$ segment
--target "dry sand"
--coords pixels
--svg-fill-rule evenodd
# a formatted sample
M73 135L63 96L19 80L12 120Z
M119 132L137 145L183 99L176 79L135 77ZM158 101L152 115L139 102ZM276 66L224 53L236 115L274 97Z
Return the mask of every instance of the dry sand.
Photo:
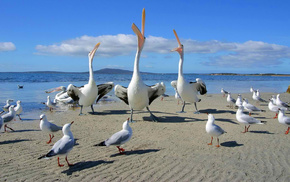
M238 123L235 115L236 109L230 109L226 100L221 94L212 94L204 96L199 96L202 100L197 106L203 114L192 114L195 110L193 105L189 104L184 108L187 113L175 113L182 108L173 97L166 97L162 102L159 97L150 107L154 114L160 118L160 122L151 122L147 111L136 111L133 118L136 122L130 124L133 130L133 135L131 140L123 146L126 150L126 155L119 155L116 146L104 147L94 147L93 145L106 139L114 133L121 130L122 124L130 115L128 107L121 101L104 104L99 104L95 106L96 115L87 114L83 116L78 116L79 110L71 110L64 112L46 112L48 119L60 125L74 121L71 129L76 140L76 144L68 156L69 162L76 164L71 167L67 166L63 156L59 157L61 162L66 166L58 167L56 157L40 160L36 159L50 150L53 144L47 144L48 135L39 130L39 120L16 122L8 124L17 131L6 133L0 132L0 181L256 181L290 181L290 135L284 135L287 127L278 123L278 119L272 119L275 114L268 110L267 104L263 104L259 107L267 112L256 113L252 116L268 122L264 125L255 125L251 126L248 133L243 134L244 125ZM221 147L217 148L215 138L212 146L207 145L210 141L210 137L205 131L205 126L207 119L207 111L215 116L217 125L221 126L227 133L220 137ZM288 94L282 94L280 99L289 102L290 98ZM59 131L53 140L54 144L63 135ZM250 93L241 95L248 98L250 103L254 103ZM271 93L262 93L262 97L266 99L270 98ZM91 110L87 107L84 113ZM237 94L232 94L235 99ZM285 114L290 115L289 111Z

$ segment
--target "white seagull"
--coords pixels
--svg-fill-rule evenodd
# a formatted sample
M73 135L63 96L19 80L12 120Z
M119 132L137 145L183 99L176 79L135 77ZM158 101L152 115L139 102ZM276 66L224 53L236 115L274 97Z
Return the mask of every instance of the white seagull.
M280 107L285 107L286 108L290 107L287 103L283 102L280 98L280 94L277 94L276 101L276 105Z
M262 110L253 105L248 102L248 99L244 98L243 100L244 100L242 104L242 105L244 108L245 109L248 111L249 111L249 115L251 116L251 113L256 111L263 112L265 111L263 110Z
M260 92L258 90L255 92L253 92L253 96L252 97L254 101L255 99L256 103L257 104L260 102L268 102L260 97Z
M265 121L261 121L254 118L248 115L243 113L244 108L243 106L239 106L239 107L236 113L236 118L238 121L239 122L245 125L245 129L243 133L249 132L248 131L249 127L253 124L262 124L266 123ZM247 126L248 124L248 128Z
M62 129L63 135L63 137L55 143L50 151L46 154L37 159L48 158L58 155L64 155L66 156L65 159L68 165L69 166L73 166L73 164L70 164L68 161L67 157L68 153L72 150L75 143L73 135L70 128L74 121L71 121L73 122L64 125ZM60 164L59 160L59 156L58 158L58 166L61 167L65 165Z
M112 89L114 85L112 82L110 82L103 84L97 86L94 79L93 73L93 69L92 64L95 53L98 48L100 44L101 43L97 43L93 49L88 55L89 59L89 79L88 84L87 84L82 87L77 87L71 84L69 86L68 84L67 93L74 101L78 101L78 103L81 107L79 116L80 115L82 115L82 111L83 107L86 107L91 106L92 112L94 113L93 105L96 100L96 102L100 99Z
M241 94L238 94L237 101L236 99L235 105L239 107L240 106L243 104L243 100Z
M234 104L236 103L236 100L231 97L231 93L229 92L228 91L227 101L230 105L229 106L230 108L234 108Z
M272 118L275 119L278 117L279 110L280 108L284 110L286 110L288 109L284 107L280 107L274 104L273 102L273 98L272 98L270 99L269 100L268 107L270 111L275 112L276 113L275 117Z
M107 140L103 141L98 144L97 144L93 146L105 146L116 145L118 149L120 154L123 154L125 150L119 146L127 142L131 139L133 133L131 127L129 125L129 117L123 124L123 129L120 131L114 134L109 138Z
M283 109L279 109L278 119L279 123L286 125L288 128L286 132L284 133L287 134L288 134L290 129L290 117L288 117L285 115L285 111Z
M9 108L11 105L11 103L14 101L12 99L8 99L7 101L6 99L6 105L5 105L1 108L6 112L8 112Z
M57 107L57 103L56 102L51 100L49 95L48 97L47 95L47 99L46 103L44 103L49 109L52 113L52 110L56 108Z
M215 124L214 125L215 120L214 116L212 114L208 114L208 120L206 124L206 131L211 137L211 142L207 144L210 145L212 145L213 137L217 137L217 143L216 147L220 147L219 143L219 139L218 137L223 134L226 133L221 127Z
M145 108L149 111L151 119L154 121L158 121L158 118L152 114L148 107L156 98L165 93L165 86L163 82L155 84L156 85L151 86L147 86L142 80L139 69L139 63L141 54L145 41L144 31L145 27L145 9L143 9L142 16L142 34L140 31L137 26L133 23L132 28L134 32L137 36L138 40L137 50L134 65L134 69L132 77L129 85L128 88L126 88L120 85L116 85L115 88L115 95L129 105L131 112L131 116L130 121L132 121L133 111L134 110L141 110Z
M51 143L51 142L54 137L53 133L52 136L50 133L56 132L60 130L62 130L63 127L55 125L55 124L48 121L46 116L47 115L43 114L41 115L40 116L40 129L45 132L49 133L49 136L50 138L48 142L47 140L47 144Z
M18 99L16 107L14 108L16 115L17 116L18 116L20 120L22 120L20 116L21 112L22 114L23 109L21 105L21 101L19 100Z
M252 88L254 87L251 87L250 90L250 92L254 93L252 92L256 92L258 91Z
M200 102L202 100L197 97L198 91L202 95L206 94L207 92L206 86L204 82L199 78L196 79L196 82L188 82L185 78L183 74L184 51L184 47L181 43L175 30L173 30L174 33L176 37L177 41L179 45L178 47L172 50L172 51L176 51L178 52L180 56L179 65L178 78L176 84L177 91L183 101L183 105L181 113L184 112L185 102L187 102L194 103L196 111L195 113L198 114L199 112L196 105L196 102Z
M16 114L15 109L14 111L14 107L12 104L9 108L9 112L1 116L1 117L3 121L3 123L6 123L11 121L15 118ZM12 131L14 131L13 129L7 126L7 124L4 124L4 130L6 133L6 128L8 128Z
M228 95L228 91L227 91L222 88L221 87L221 92L223 95L224 98L227 93Z

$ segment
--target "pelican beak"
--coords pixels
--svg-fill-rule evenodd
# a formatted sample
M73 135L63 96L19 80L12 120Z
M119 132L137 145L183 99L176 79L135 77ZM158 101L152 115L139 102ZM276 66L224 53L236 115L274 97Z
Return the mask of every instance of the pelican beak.
M99 43L97 43L93 49L89 54L89 57L91 61L94 57L96 51L100 45L100 41Z
M183 48L183 45L182 45L178 36L175 30L173 28L173 31L177 40L177 41L179 45L177 48L170 50L173 52L174 51L178 51L176 52L181 53Z
M60 91L61 90L61 86L59 87L50 89L44 92L49 93L54 93L52 92Z
M141 33L139 29L133 22L132 27L132 29L137 36L138 40L138 48L141 49L143 45L145 40L145 35L144 37L145 31L145 7L142 12L142 25L141 29L142 31Z

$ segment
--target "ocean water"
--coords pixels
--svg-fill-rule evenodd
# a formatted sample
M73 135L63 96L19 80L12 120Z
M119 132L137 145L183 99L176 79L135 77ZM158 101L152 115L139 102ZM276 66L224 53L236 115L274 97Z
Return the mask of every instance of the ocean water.
M89 77L88 73L0 73L0 107L4 106L7 99L13 99L15 105L17 100L21 100L24 110L26 114L37 111L42 112L46 107L40 102L45 102L48 95L54 96L57 93L46 94L45 90L61 86L67 86L72 83L78 87L87 83ZM209 94L215 94L220 93L221 87L232 93L249 93L251 85L255 89L259 89L261 93L266 92L281 93L285 92L290 84L290 77L284 76L241 76L219 75L191 74L185 74L186 79L189 81L195 81L196 78L201 78L206 83L207 89ZM142 78L146 85L152 85L159 82L164 82L166 86L166 94L173 95L176 93L170 84L171 81L177 79L177 74L142 74ZM94 78L97 84L113 81L115 85L118 84L128 87L132 74L95 74ZM24 85L24 89L18 89L18 85ZM114 96L114 92L112 91L108 94Z

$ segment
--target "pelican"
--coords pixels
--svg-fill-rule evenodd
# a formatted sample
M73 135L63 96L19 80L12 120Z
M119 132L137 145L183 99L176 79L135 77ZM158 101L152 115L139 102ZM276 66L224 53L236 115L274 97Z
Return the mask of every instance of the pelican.
M174 33L176 37L179 47L176 48L171 51L176 51L178 52L180 56L179 65L178 78L176 84L177 91L183 101L183 105L181 113L185 112L184 111L185 103L186 102L194 103L196 111L197 112L194 113L199 114L199 112L196 105L196 102L200 102L202 100L197 97L198 91L202 95L206 94L207 92L206 86L204 82L199 78L196 79L196 82L189 82L184 78L183 71L184 51L183 46L181 43L175 30L173 30Z
M55 99L58 103L59 102L66 104L72 104L74 102L72 98L69 96L68 96L66 87L64 86L59 86L61 87L54 88L49 91L44 91L47 93L52 93L57 91L61 91L55 95Z
M126 88L120 85L116 85L115 88L115 95L129 105L131 112L131 116L130 121L132 121L133 111L134 110L141 110L145 108L149 111L151 119L154 121L158 121L157 117L153 115L148 106L153 102L156 98L165 93L165 86L163 82L150 86L145 85L143 81L142 80L139 69L139 63L140 57L145 41L144 31L145 27L145 9L143 9L142 18L142 34L140 31L137 26L133 23L132 28L134 32L137 36L138 40L137 50L134 65L134 69L132 77L129 85L128 88Z
M101 84L97 86L94 80L93 73L93 69L92 64L95 53L98 48L100 44L101 43L97 43L93 49L88 55L89 59L89 79L88 84L87 84L82 87L77 87L71 84L68 86L67 91L68 96L70 96L74 101L78 101L78 103L81 107L79 116L80 115L82 115L82 111L83 107L86 107L91 106L92 112L94 113L93 105L97 98L97 102L100 99L112 89L114 85L113 82L109 82L104 84Z

